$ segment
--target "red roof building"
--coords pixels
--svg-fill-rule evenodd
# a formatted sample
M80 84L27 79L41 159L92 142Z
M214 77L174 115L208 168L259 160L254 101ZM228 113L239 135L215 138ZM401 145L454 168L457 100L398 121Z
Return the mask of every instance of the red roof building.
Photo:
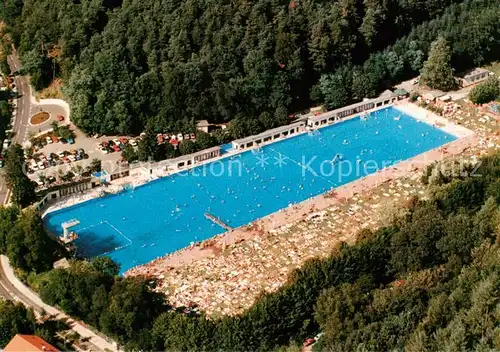
M3 350L5 352L36 352L40 351L47 352L59 352L59 350L42 339L40 337L32 335L26 335L16 334L12 339L5 347Z

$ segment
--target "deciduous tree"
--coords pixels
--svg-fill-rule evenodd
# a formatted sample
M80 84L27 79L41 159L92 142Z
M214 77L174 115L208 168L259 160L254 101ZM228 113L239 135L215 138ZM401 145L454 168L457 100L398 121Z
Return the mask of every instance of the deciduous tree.
M456 86L454 75L454 71L451 65L451 51L447 41L442 37L440 37L432 43L427 60L424 64L421 73L421 82L429 87L446 91L451 90Z
M27 168L26 167L23 149L17 144L10 146L7 155L7 159L5 165L5 178L8 185L12 192L12 201L22 207L24 207L32 203L35 199L35 184L29 178L26 173Z

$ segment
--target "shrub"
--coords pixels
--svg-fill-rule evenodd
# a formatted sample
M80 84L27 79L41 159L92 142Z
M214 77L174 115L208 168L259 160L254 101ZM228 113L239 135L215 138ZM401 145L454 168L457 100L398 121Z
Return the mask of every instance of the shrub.
M494 100L500 97L500 86L499 81L495 76L491 77L483 83L478 85L472 89L469 95L469 98L473 104L484 104Z

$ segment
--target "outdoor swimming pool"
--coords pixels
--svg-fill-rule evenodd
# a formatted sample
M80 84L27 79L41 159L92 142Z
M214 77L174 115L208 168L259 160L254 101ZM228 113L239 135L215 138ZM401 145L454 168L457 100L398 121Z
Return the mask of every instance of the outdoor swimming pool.
M207 239L226 231L205 217L205 212L214 215L232 227L244 225L288 206L325 192L393 164L455 140L455 137L390 107L373 113L366 119L356 118L265 146L259 151L250 151L201 166L192 170L157 180L128 191L92 200L47 214L44 219L47 229L58 235L62 233L61 223L71 219L78 219L80 224L72 228L79 236L75 243L80 254L88 258L106 254L121 264L122 271L190 245L190 243Z

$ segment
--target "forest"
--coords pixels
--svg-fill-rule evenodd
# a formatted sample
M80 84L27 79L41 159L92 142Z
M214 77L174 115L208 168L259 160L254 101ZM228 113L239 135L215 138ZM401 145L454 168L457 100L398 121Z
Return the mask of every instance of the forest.
M0 213L0 251L8 254L13 264L25 272L33 272L28 280L46 303L58 306L69 314L83 320L119 342L126 350L229 351L289 350L297 351L306 337L324 333L314 349L329 351L370 351L393 350L423 351L500 350L498 323L500 297L500 154L482 158L477 165L462 165L452 162L431 165L422 176L422 182L428 186L428 199L412 198L397 211L387 225L376 230L365 229L358 233L356 245L339 245L328 258L311 260L290 275L287 283L276 292L262 295L250 309L240 315L232 317L208 317L189 309L174 309L167 304L163 294L154 291L155 283L147 279L118 277L119 266L107 257L85 261L72 259L70 269L49 269L51 260L59 259L62 253L52 249L55 243L43 243L44 229L38 214L28 212L20 216L16 209L3 209ZM11 332L24 324L12 327L5 321ZM36 257L34 253L45 253L44 257Z
M144 159L153 153L155 160L173 151L152 151L155 132L188 131L197 119L231 123L230 132L237 137L286 122L288 114L320 103L332 108L375 95L404 78L416 76L423 66L431 45L438 37L443 38L451 53L453 68L458 72L497 58L500 51L500 3L496 0L343 0L333 2L305 0L257 0L253 1L175 0L7 0L0 2L0 16L5 23L35 90L43 90L56 78L63 80L63 92L71 104L73 121L86 132L134 134L146 130L148 143L143 144L134 158ZM498 323L500 300L500 154L484 158L475 173L454 177L432 165L422 177L432 195L428 200L412 199L387 227L360 233L357 245L337 247L329 258L312 260L291 275L286 285L276 292L264 295L247 311L240 316L208 319L202 314L169 307L164 295L154 291L155 282L117 276L118 266L106 257L90 261L72 260L70 269L51 269L53 261L64 255L57 243L49 240L38 213L10 208L0 210L0 252L7 255L17 270L37 279L36 289L45 301L90 324L117 341L128 350L159 350L254 351L298 348L306 337L324 332L316 350L500 350ZM17 332L37 332L30 312L8 303L0 305L0 346ZM10 184L20 186L14 197L21 206L33 197L33 185L21 177L21 151L14 148L6 164Z
M254 1L176 0L143 1L139 0L5 0L0 5L0 16L7 25L11 37L21 56L24 73L31 75L31 83L37 91L46 87L56 78L63 80L63 92L71 104L73 121L87 133L126 134L142 132L148 126L158 132L175 132L192 129L195 121L201 119L217 122L235 121L242 133L250 133L284 123L288 114L323 103L332 108L376 95L400 80L418 75L433 40L442 35L450 47L456 73L498 57L500 50L500 6L497 0L340 0L333 2L314 0L258 0Z

